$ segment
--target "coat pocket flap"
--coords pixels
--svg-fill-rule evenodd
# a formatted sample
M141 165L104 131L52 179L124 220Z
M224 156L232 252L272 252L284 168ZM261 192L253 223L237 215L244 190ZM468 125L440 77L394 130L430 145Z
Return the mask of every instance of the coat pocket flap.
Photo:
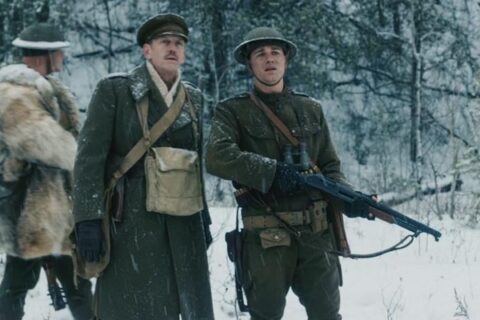
M198 164L198 154L196 151L192 151L183 149L167 147L160 147L156 148L151 148L155 155L155 158L158 162L160 171L166 172L167 171L179 170L186 171L195 171L196 167Z
M290 234L286 230L277 228L272 228L263 230L259 233L261 244L263 248L267 248L279 246L289 246L291 241Z

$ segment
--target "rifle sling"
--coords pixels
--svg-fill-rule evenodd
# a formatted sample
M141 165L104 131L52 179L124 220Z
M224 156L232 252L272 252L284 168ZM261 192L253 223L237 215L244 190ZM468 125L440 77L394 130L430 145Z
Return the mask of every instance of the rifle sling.
M293 136L288 128L261 99L256 96L254 92L250 92L249 95L251 99L258 108L262 111L271 122L287 139L292 145L296 147L301 143ZM343 218L343 214L336 208L331 208L330 211L332 212L331 216L335 235L337 250L342 253L342 255L346 255L350 254L350 250L345 230ZM310 157L309 163L312 170L316 173L321 173L321 171L314 161Z

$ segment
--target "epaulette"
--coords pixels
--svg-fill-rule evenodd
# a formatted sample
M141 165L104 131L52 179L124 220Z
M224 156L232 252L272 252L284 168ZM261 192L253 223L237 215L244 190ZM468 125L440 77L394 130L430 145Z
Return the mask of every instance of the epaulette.
M249 97L249 93L248 92L245 92L238 94L224 99L219 102L221 103L236 99L248 98Z
M118 72L114 73L111 73L105 76L104 79L118 78L119 77L123 78L127 78L129 74L124 72Z
M184 80L180 81L183 83L181 84L185 84L184 85L193 89L200 90L196 85L191 82L187 81L182 81Z
M202 96L202 92L201 91L197 86L190 82L181 80L182 84L184 85L186 89L190 94Z
M311 97L310 96L304 93L293 90L291 90L291 93L294 95L307 97Z

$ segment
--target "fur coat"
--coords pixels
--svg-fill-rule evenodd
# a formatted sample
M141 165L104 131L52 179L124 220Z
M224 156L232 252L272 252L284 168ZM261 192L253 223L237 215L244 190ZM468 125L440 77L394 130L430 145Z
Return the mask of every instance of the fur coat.
M73 217L71 211L71 177L77 145L75 140L79 130L78 110L69 91L57 80L51 77L44 77L23 64L6 66L0 70L0 251L24 258L33 258L53 254L71 254L69 236L73 227Z

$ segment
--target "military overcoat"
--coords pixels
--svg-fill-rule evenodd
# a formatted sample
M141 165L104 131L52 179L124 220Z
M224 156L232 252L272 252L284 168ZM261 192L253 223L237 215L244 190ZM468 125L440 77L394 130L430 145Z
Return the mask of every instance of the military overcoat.
M177 319L179 314L185 319L212 319L213 315L202 217L199 213L185 217L176 217L147 211L145 205L146 196L143 158L125 176L125 191L123 221L112 226L112 243L111 262L98 280L96 291L97 313L100 319ZM111 175L128 152L142 138L142 129L136 112L137 102L146 95L149 100L148 124L151 128L166 111L167 107L159 91L155 86L144 64L127 74L112 75L100 81L89 105L87 117L79 138L79 147L74 172L74 214L76 222L102 218L104 214L104 191ZM201 138L197 139L200 145L195 145L192 127L192 120L188 106L184 105L181 113L175 122L155 144L156 147L166 146L200 151ZM197 119L201 118L201 96L198 90L186 84L187 94L197 109Z

